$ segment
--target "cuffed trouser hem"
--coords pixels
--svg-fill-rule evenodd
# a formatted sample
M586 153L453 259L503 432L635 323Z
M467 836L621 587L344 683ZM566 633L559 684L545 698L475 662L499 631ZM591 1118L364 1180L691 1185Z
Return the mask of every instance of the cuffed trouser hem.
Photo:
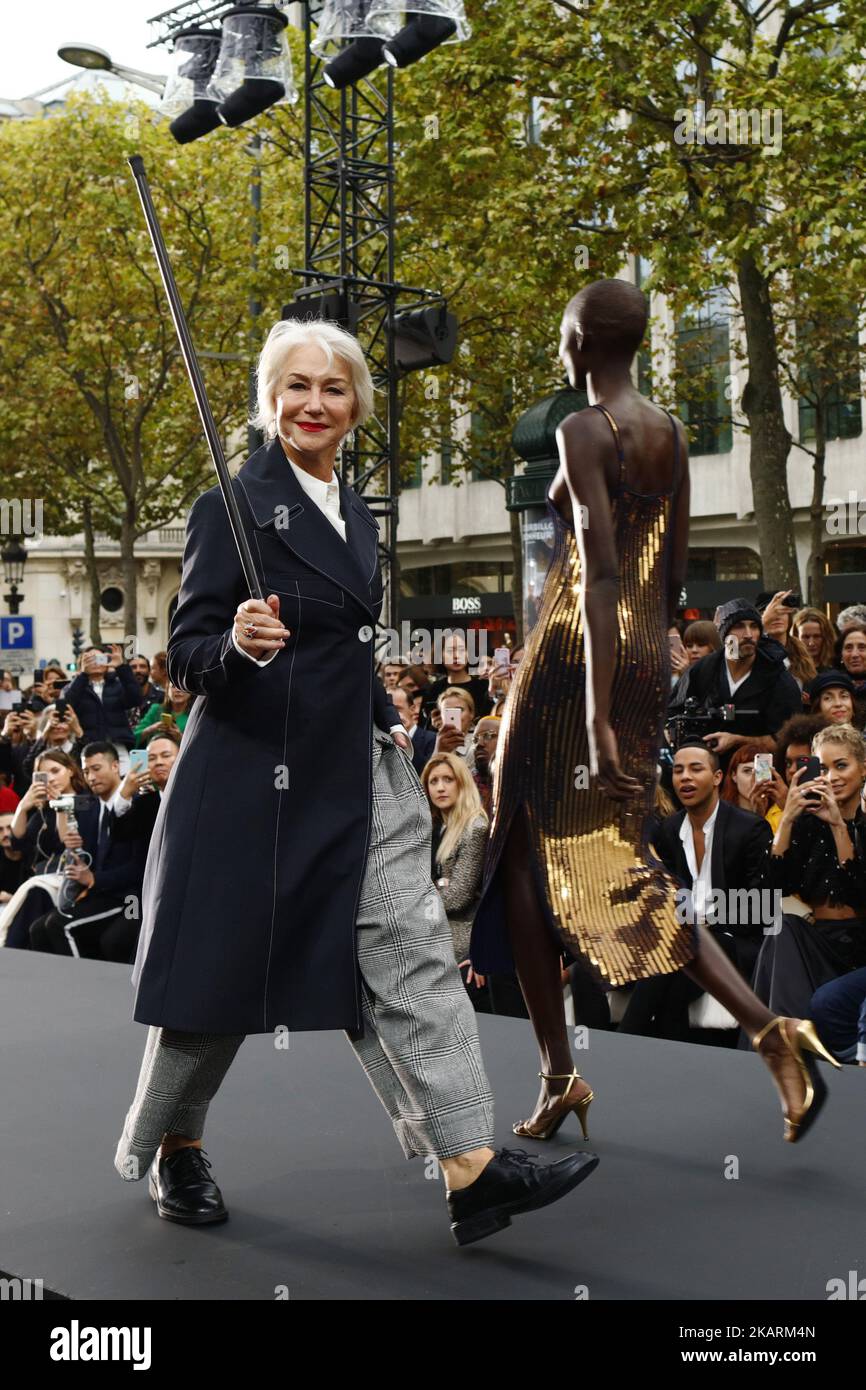
M182 1134L191 1139L201 1139L208 1108L245 1035L195 1034L151 1026L148 1033L135 1096L126 1117L114 1159L115 1169L125 1181L137 1181L144 1177L158 1152L165 1134Z

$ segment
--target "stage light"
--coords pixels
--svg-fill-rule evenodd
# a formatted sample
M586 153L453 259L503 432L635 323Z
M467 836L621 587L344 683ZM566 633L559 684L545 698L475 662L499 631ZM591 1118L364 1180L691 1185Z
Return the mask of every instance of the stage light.
M334 323L355 334L360 318L360 305L349 302L347 292L339 285L320 283L298 293L293 301L284 306L280 316L282 320L298 320L302 321L321 320Z
M457 341L458 321L443 303L397 314L394 319L394 355L397 368L404 373L450 363L453 357Z
M398 31L401 22L394 15L384 16L370 23L371 0L326 0L318 19L316 35L310 46L313 53L321 57L331 49L340 47L340 51L324 67L322 77L333 88L342 89L362 79L383 63L383 42Z
M226 126L237 127L280 101L297 101L286 32L288 21L286 15L273 5L236 6L223 16L221 44L215 70L206 94L218 102L218 117Z
M325 81L333 88L339 90L349 86L367 76L383 63L383 40L374 38L359 38L348 46L325 66L322 74Z
M399 69L418 61L443 43L466 41L472 34L466 19L463 0L416 0L404 5L398 4L393 0L371 0L369 18L371 24L389 20L399 24L400 16L405 13L405 23L384 45L383 54L385 61Z
M191 142L219 126L218 101L207 93L220 51L221 35L220 30L192 27L179 32L175 37L171 68L160 108L161 113L172 118L169 128L172 135L181 144Z

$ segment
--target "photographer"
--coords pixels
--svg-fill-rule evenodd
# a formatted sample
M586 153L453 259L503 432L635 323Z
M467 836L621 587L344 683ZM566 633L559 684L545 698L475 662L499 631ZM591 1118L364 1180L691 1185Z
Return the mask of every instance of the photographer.
M791 591L781 591L774 594L760 594L756 600L756 606L761 614L764 635L773 638L785 648L787 669L797 682L801 689L816 677L817 669L809 651L793 632L793 620L800 601Z
M717 610L715 620L723 647L693 664L682 676L673 693L668 713L672 717L685 714L687 700L696 701L693 727L681 727L677 741L698 735L720 758L724 770L734 750L745 742L755 742L761 751L775 751L774 735L787 718L803 710L800 687L785 666L786 649L773 639L762 635L761 615L746 599L734 599ZM734 719L725 722L721 710L732 704ZM708 712L714 716L708 722L705 717Z
M30 926L31 950L129 963L133 960L141 918L141 888L150 834L129 811L124 828L116 831L115 803L121 785L115 748L105 743L91 743L83 750L84 776L94 801L76 811L77 830L69 828L65 812L58 812L58 830L72 860L64 870L69 884L67 898ZM76 858L76 851L87 851Z
M472 696L464 687L448 687L437 698L437 707L441 720L435 746L435 753L453 753L464 758L468 758L472 748L471 730L475 721L475 708ZM474 757L470 763L474 767ZM454 712L446 714L446 710Z
M766 936L755 969L754 990L773 1009L792 1017L807 1009L816 989L846 972L866 966L866 864L863 857L863 814L859 800L866 773L866 746L859 732L849 725L831 725L820 730L813 739L812 753L820 758L821 776L809 778L810 768L800 767L791 779L783 815L762 869L761 888L798 895L811 910L811 920L783 912L779 931Z
M66 695L80 722L86 743L109 740L117 749L121 770L124 774L128 766L128 750L136 742L127 713L141 704L141 688L129 665L124 662L121 647L116 643L103 648L89 647L81 655L82 670L69 685Z
M134 730L139 748L144 747L148 740L149 731L159 724L169 728L175 728L181 735L185 729L190 713L194 697L174 684L169 683L167 694L162 704L152 704L141 721L137 723Z
M81 770L68 754L60 751L43 752L35 761L33 781L17 807L10 826L9 849L20 857L22 883L0 915L0 944L20 949L29 949L29 926L56 902L63 884L61 861L65 848L58 825L56 812L48 803L65 796L85 794L88 790Z
M19 796L23 796L29 784L30 773L24 769L29 758L32 768L31 754L37 738L37 714L20 694L16 703L5 717L0 734L0 771L7 776L13 789Z
M55 705L49 705L38 719L35 741L24 755L22 761L22 773L29 784L36 758L44 751L62 751L68 754L76 763L80 763L80 755L85 742L82 729L74 710L63 697L59 697Z

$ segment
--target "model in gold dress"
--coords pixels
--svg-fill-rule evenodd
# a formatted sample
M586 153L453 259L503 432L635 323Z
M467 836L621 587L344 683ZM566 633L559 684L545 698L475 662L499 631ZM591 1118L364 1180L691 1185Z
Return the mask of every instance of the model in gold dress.
M573 1066L564 1017L561 971L563 945L603 985L619 985L682 968L736 1017L768 1064L781 1094L787 1140L802 1136L817 1114L825 1092L813 1055L833 1061L807 1021L777 1018L760 1002L707 931L678 921L675 882L651 853L646 837L670 687L669 630L684 580L688 541L689 497L686 436L680 423L641 396L631 384L631 362L647 327L646 299L634 285L616 279L591 284L571 301L563 318L560 355L573 387L586 387L592 406L563 420L557 433L561 465L548 493L556 539L538 616L509 694L499 738L493 792L494 813L470 955L476 971L516 969L540 1046L542 1087L533 1115L514 1131L535 1138L549 1138L572 1110L584 1128L592 1092Z

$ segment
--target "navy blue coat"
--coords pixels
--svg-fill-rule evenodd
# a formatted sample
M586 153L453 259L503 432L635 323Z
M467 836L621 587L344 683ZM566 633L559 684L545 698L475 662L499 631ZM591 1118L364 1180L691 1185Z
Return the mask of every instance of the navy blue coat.
M340 479L340 507L347 531L346 542L304 491L276 439L253 454L233 481L264 594L279 593L281 617L292 636L267 667L259 667L234 648L230 635L237 604L249 595L220 492L216 487L198 497L189 514L180 593L166 652L170 680L197 696L154 828L143 881L143 921L133 979L137 987L135 1020L181 1030L239 1033L362 1027L355 936L356 913L369 844L372 795L372 724L387 729L400 722L374 672L374 628L382 603L377 521L361 499Z

